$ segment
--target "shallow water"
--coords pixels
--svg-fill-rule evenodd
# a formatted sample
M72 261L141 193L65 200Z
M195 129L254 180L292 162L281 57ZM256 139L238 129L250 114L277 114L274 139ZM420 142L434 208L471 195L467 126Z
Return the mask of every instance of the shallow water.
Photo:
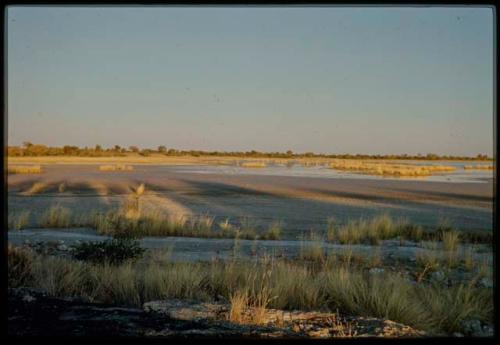
M435 161L431 162L411 161L401 161L400 163L410 163L418 165L444 165L457 167L457 171L436 174L428 177L404 177L376 176L332 169L325 166L313 166L307 167L297 164L287 166L279 165L271 165L261 168L247 168L236 166L212 166L208 165L190 166L177 166L172 169L178 172L184 172L204 174L251 175L284 176L311 177L334 178L364 179L379 180L417 180L433 182L465 183L486 183L488 179L493 179L493 170L463 170L464 165L470 165L470 163L458 162L445 162Z

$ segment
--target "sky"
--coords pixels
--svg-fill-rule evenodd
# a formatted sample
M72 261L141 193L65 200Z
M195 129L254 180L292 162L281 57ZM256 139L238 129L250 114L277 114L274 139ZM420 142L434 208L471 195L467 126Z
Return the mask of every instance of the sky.
M430 153L460 155L493 154L494 137L493 114L493 45L494 11L485 7L183 7L33 7L11 6L7 8L7 133L9 145L19 145L26 141L53 146L72 145L109 147L113 145L186 149L240 151L282 151L330 153L399 154Z

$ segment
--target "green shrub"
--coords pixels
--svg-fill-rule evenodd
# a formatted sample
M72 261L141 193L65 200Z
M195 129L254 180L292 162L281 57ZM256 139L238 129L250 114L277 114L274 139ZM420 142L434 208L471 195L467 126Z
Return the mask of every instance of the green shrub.
M98 242L84 242L80 244L72 246L73 250L73 257L78 260L91 262L97 264L101 264L108 263L114 265L119 265L126 261L130 260L133 261L139 259L144 254L145 249L141 248L139 242L131 239L125 239L115 239Z

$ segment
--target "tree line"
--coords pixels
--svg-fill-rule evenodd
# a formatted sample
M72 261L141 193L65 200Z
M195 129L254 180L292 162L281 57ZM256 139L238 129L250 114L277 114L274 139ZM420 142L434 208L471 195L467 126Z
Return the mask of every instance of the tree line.
M136 146L123 147L116 145L108 148L104 148L100 145L95 145L95 147L85 147L81 148L77 146L67 145L60 147L52 147L40 144L34 144L30 142L24 142L22 146L7 146L7 155L12 157L29 156L71 156L94 157L125 156L128 154L133 153L144 156L149 156L152 154L161 154L167 156L220 156L262 158L329 158L352 159L395 159L418 160L494 160L485 154L479 154L474 157L445 155L439 155L432 153L412 155L405 154L399 155L378 155L356 154L320 154L311 152L301 153L296 153L290 150L283 152L261 152L253 150L249 151L213 151L191 150L178 150L161 145L154 149L145 148L141 149Z

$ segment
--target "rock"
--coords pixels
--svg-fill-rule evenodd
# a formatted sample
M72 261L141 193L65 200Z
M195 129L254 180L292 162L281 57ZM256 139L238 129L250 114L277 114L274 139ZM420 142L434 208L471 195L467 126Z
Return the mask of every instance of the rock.
M62 240L58 240L57 243L59 245L63 245L65 242Z
M67 245L61 244L57 246L57 249L61 251L67 251L68 249L68 247L66 246Z
M383 268L379 268L375 267L369 270L369 274L379 274L384 272L385 270Z
M469 319L461 322L462 327L464 332L466 335L476 337L481 336L485 336L480 321L476 319Z
M229 312L229 308L228 304L222 303L201 303L191 300L182 300L174 299L172 300L163 300L144 303L143 308L146 312L153 312L166 315L170 318L181 320L214 319L221 318L223 315Z
M494 329L493 325L484 325L483 328L483 332L484 336L491 337L495 336L494 335Z
M37 301L36 300L36 298L29 294L27 294L23 296L22 301L30 303L29 302Z
M493 288L493 282L490 278L484 277L480 279L477 284L480 287L489 288Z
M429 275L430 280L435 282L442 283L446 282L447 279L445 273L442 271L434 271L436 272L431 272Z
M451 335L454 337L464 337L464 335L463 334L458 332L455 332Z
M330 332L328 328L322 328L322 329L310 331L308 332L308 336L315 338L325 338L330 337Z

